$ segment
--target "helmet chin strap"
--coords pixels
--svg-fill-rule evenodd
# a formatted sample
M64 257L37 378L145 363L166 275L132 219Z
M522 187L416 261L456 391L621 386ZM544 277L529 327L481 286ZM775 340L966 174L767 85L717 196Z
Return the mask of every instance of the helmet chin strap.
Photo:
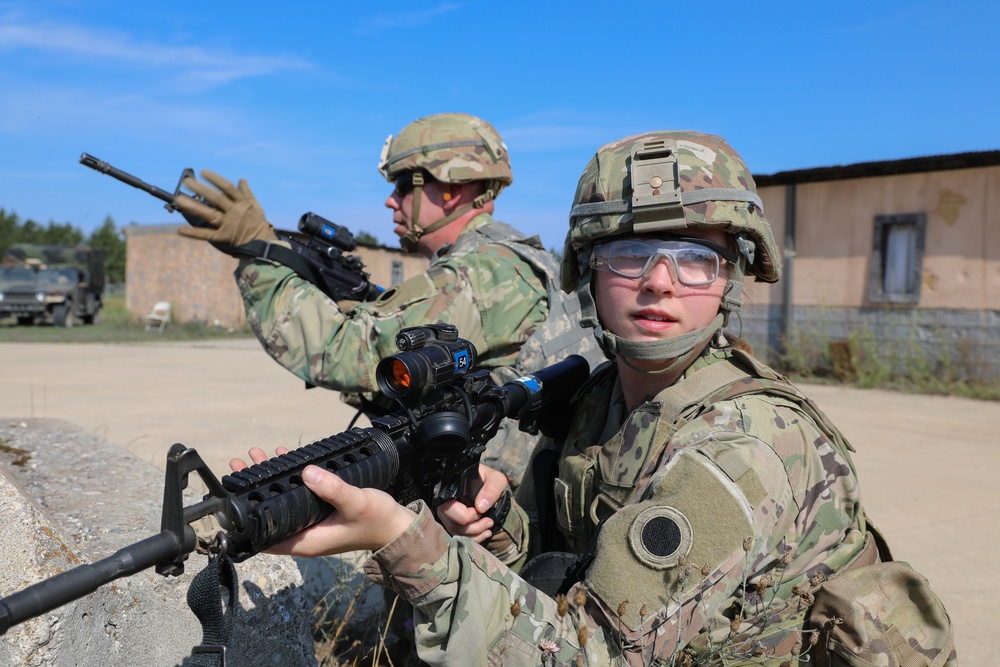
M604 349L619 358L630 367L640 372L652 375L664 374L685 367L704 347L723 325L726 317L721 311L708 326L671 338L653 341L632 341L618 336L606 330L602 330L600 334ZM640 368L629 361L671 361L665 367L654 369Z
M400 244L403 250L412 253L416 252L419 239L424 235L435 231L452 222L471 210L482 207L488 201L494 198L496 194L492 184L483 194L478 196L471 202L458 208L446 216L432 223L425 228L418 223L421 204L423 197L423 187L425 183L422 172L415 172L413 176L414 187L412 201L411 217L412 223L411 229L400 239Z

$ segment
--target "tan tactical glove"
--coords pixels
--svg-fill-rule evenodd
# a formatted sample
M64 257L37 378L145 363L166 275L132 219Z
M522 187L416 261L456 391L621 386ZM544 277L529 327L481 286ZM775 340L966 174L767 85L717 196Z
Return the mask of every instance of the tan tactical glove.
M264 212L244 179L240 179L238 187L219 175L209 170L204 170L200 173L204 179L212 184L213 188L192 178L185 179L183 184L207 202L205 204L181 193L175 199L174 205L183 213L204 220L206 227L181 227L178 231L180 235L211 242L216 245L237 247L258 239L271 242L278 241L271 224L267 222Z

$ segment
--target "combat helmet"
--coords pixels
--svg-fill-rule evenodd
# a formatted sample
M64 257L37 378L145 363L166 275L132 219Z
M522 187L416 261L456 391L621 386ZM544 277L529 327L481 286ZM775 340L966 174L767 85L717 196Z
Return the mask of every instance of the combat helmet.
M777 282L781 272L780 256L751 175L742 159L722 137L689 131L660 131L627 137L601 147L587 165L579 181L570 215L570 228L566 238L561 273L562 289L567 292L577 291L583 308L582 325L598 329L598 338L607 353L635 359L677 359L679 364L687 353L705 343L718 330L727 325L729 314L738 313L742 303L743 277L748 274L763 282ZM637 234L681 234L689 228L720 228L733 235L741 258L731 268L719 315L708 327L670 339L642 342L629 341L601 329L591 290L590 258L595 245L614 236Z
M440 182L462 184L477 181L485 182L484 192L471 203L424 228L416 224L401 241L403 248L412 251L421 236L446 225L473 208L480 208L488 201L495 199L504 188L512 183L513 179L506 145L494 127L480 118L465 113L444 113L421 118L410 123L396 136L391 135L386 139L379 162L379 170L388 182L393 182L404 173L413 172L414 195L412 219L418 220L425 172Z

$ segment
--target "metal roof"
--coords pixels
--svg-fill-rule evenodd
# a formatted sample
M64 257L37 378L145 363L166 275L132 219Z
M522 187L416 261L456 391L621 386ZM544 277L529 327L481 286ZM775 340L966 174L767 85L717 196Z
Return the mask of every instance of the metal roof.
M1000 150L993 150L921 157L873 162L864 162L852 164L784 171L766 175L753 175L757 187L798 183L804 183L938 171L993 166L1000 165Z

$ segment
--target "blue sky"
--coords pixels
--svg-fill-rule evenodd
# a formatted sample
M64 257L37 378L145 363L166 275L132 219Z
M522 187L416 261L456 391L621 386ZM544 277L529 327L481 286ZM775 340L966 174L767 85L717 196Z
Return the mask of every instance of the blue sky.
M623 136L656 129L692 129L721 134L742 154L754 173L1000 148L1000 3L955 1L802 3L548 2L301 3L213 2L179 4L99 1L0 1L0 207L39 222L69 222L90 231L111 214L117 225L180 222L152 198L78 164L83 151L171 191L184 167L212 169L232 179L246 178L275 226L290 228L308 210L394 245L390 215L382 206L389 189L375 168L384 139L418 116L462 110L484 117L497 127L510 148L516 182L497 201L497 217L541 236L547 247L561 246L576 179L598 146Z

